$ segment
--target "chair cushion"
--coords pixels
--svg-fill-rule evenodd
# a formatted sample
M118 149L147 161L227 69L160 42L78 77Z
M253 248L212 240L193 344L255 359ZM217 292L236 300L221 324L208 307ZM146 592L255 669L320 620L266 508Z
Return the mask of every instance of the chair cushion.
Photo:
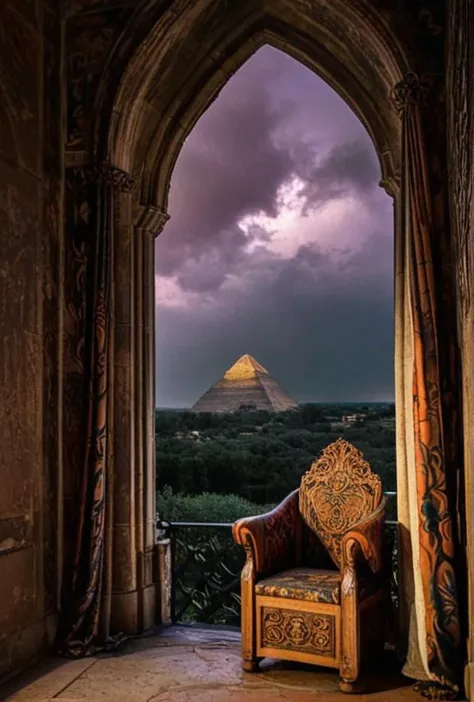
M305 568L293 568L264 579L258 582L255 587L255 594L261 595L335 604L340 604L340 592L341 572L333 570L324 570Z
M255 585L255 595L277 597L332 604L340 604L340 587L342 576L340 571L306 568L292 568L261 580ZM375 578L364 578L359 580L359 599L362 600L375 593L378 588L378 584Z

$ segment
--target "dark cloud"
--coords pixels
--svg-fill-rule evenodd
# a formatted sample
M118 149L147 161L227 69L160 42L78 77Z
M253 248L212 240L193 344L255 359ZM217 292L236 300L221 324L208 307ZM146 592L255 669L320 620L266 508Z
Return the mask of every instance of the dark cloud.
M160 406L189 406L241 353L252 353L300 401L320 400L383 399L393 396L393 286L392 216L389 198L377 187L381 172L371 141L359 122L339 97L309 71L276 50L265 47L239 71L191 133L179 157L173 177L170 198L171 219L156 244L157 285L173 277L186 304L157 306L157 401ZM301 244L289 259L272 248L272 228L255 223L243 230L239 223L245 215L263 213L272 218L278 214L278 190L296 176L300 179L308 232L294 232ZM319 216L325 205L344 201L349 195L356 203L334 227L327 217ZM313 217L316 226L328 230L310 232Z
M249 214L263 212L270 216L276 216L276 194L279 187L290 175L294 167L290 153L277 147L272 139L272 134L279 122L279 113L266 89L245 72L234 77L235 89L223 91L215 106L204 115L188 139L180 155L173 175L169 206L171 218L160 238L160 244L157 248L157 271L167 276L178 271L180 276L183 262L190 258L198 259L211 251L217 251L224 263L248 243L249 239L237 225L238 220ZM185 276L182 280L183 286L189 286L190 282ZM256 232L252 232L250 238L255 237Z
M361 197L378 186L380 178L380 168L372 145L359 140L335 146L325 158L319 164L315 164L315 151L308 146L306 155L299 149L299 159L295 161L295 171L305 184L302 192L306 199L305 212L307 213L330 200L339 198L349 194Z
M375 232L358 251L349 255L343 265L314 247L302 247L292 260L279 262L275 275L269 279L257 272L266 265L262 259L256 269L242 278L240 289L226 292L212 305L173 310L164 308L157 311L157 324L165 338L172 335L176 343L158 345L158 396L164 405L174 401L177 406L186 406L195 401L237 357L244 353L251 353L300 401L330 401L385 399L393 395L393 262L391 238Z

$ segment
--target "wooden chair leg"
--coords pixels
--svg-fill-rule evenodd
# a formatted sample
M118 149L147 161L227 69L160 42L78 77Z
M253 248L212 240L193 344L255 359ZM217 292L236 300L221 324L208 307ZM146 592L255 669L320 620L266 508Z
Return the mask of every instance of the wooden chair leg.
M365 690L365 684L359 679L356 681L346 681L342 678L339 683L340 690L345 693L352 694L362 694Z
M252 673L258 671L261 658L255 658L257 657L250 659L243 659L242 662L242 669L246 672Z
M342 692L351 693L356 693L360 691L359 673L360 669L360 618L357 585L354 571L347 570L344 576L341 587L341 632L342 658L340 672L340 688Z

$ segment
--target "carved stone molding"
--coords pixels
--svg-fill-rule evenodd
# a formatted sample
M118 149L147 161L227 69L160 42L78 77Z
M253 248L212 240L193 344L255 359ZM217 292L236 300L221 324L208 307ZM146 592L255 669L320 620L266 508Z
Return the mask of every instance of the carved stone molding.
M113 165L106 160L99 164L88 164L80 166L75 166L67 170L72 174L74 180L87 184L94 184L104 182L113 187L113 189L119 192L131 192L135 185L135 179L128 173Z
M390 176L382 179L379 183L379 187L383 188L388 195L394 198L396 197L399 191L400 187L400 175L397 173L395 173Z
M391 88L410 64L399 44L399 40L369 3L354 0L330 3L325 0L258 0L248 3L227 2L213 3L195 0L183 2L178 13L172 5L149 4L148 31L127 64L122 66L120 80L117 86L118 67L110 77L104 76L103 93L115 91L104 113L104 125L109 124L105 148L113 161L128 171L145 157L142 187L143 198L166 210L170 178L184 140L227 80L259 46L268 43L292 55L320 75L342 94L368 129L379 153L391 148L396 164L400 145L400 124L388 97ZM184 42L199 53L193 78L188 81L186 61L177 47ZM123 48L116 51L117 58L131 49L130 25L120 39ZM374 89L368 92L362 86L367 84L367 75ZM384 181L391 180L391 174L384 173Z
M121 192L131 192L135 185L135 180L130 174L114 166L107 161L103 161L97 169L97 176L99 181L101 180L112 186L117 190Z
M425 104L429 101L433 87L433 80L426 76L419 77L415 72L408 72L401 81L396 84L393 89L391 95L392 102L397 112L401 113L406 109L413 106Z
M386 193L394 198L398 195L400 187L400 182L399 163L395 163L392 151L388 150L380 155L382 172L382 178L378 185L386 191Z
M169 219L169 214L160 208L150 205L146 206L141 206L135 221L135 228L145 231L154 237L158 236L162 231L166 223Z

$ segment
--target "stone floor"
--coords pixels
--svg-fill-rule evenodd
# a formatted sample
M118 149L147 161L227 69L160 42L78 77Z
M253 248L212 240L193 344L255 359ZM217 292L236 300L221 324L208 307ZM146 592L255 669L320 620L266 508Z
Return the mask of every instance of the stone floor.
M0 691L0 700L12 702L49 702L53 700L99 702L303 702L343 701L407 702L421 699L387 659L370 678L366 694L349 696L339 693L337 673L328 669L266 660L262 662L260 671L254 674L242 673L240 665L240 638L237 632L214 629L198 629L191 627L171 627L154 634L128 641L120 652L104 654L80 660L49 659L16 679Z

